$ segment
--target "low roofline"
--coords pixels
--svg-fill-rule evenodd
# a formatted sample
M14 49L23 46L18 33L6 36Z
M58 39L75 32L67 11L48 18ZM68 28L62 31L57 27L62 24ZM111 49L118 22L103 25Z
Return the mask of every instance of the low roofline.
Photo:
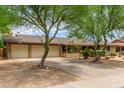
M43 44L44 42L44 36L42 36L42 41L43 41L42 43L39 37L41 36L37 37L39 36L27 35L19 35L21 34L17 35L14 37L7 37L3 38L5 39L5 42L16 44ZM93 41L85 41L77 39L68 38L64 38L60 37L61 38L58 37L56 37L52 40L51 45L76 45L89 46L93 46L93 44L94 46ZM107 46L124 46L124 44L120 43L114 43L110 42L112 43L107 43ZM102 43L101 41L100 45L104 45L103 41Z

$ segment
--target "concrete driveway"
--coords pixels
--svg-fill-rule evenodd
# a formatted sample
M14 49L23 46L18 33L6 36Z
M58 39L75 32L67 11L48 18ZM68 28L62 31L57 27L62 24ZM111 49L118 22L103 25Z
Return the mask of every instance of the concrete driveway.
M124 60L119 61L111 60L104 60L104 63L90 63L89 60L80 59L82 60L75 59L59 58L47 58L47 60L46 65L51 66L58 68L63 69L63 70L78 76L81 78L80 81L64 84L65 85L53 86L54 87L89 87L87 88L92 87L92 88L97 87L97 88L100 87L100 88L104 87L108 88L109 87L124 87ZM7 61L11 62L12 61L16 62L20 61L31 62L35 62L39 63L41 59L40 58L34 59L26 59L10 60Z
M72 59L74 60L70 59L59 58L57 59L58 58L54 59L53 60L52 62L50 61L47 62L47 65L54 66L58 68L64 69L63 70L73 74L81 77L81 80L80 81L64 84L65 85L55 86L56 87L78 87L78 88L82 87L95 88L93 87L98 88L111 88L116 87L114 88L118 87L121 88L119 87L124 87L124 60L119 61L117 60L104 60L103 59L104 63L93 63L87 62L90 60L83 60L85 59L80 60Z
M79 76L83 78L87 78L85 79L90 78L88 79L92 78L90 79L96 78L100 78L104 77L118 74L122 74L124 71L124 61L122 62L123 61L118 61L108 60L103 63L93 63L87 62L90 60L83 60L85 59L80 60L76 59L58 58L54 58L52 59L47 59L47 63L46 64L50 66L54 66L58 68L60 68L68 72Z

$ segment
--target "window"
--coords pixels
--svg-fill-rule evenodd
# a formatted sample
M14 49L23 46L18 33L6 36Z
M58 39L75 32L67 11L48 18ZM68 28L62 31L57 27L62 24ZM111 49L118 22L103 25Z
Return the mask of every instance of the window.
M120 52L120 47L116 47L116 52Z
M80 47L72 46L67 46L67 53L78 53L80 49L78 48ZM63 46L62 48L62 52L66 53L66 46Z

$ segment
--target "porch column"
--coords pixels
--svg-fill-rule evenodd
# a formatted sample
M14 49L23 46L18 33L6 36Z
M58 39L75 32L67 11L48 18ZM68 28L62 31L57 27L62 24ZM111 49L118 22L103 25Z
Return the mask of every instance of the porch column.
M12 56L11 45L10 43L8 46L8 58L10 58L11 60Z
M59 50L59 57L62 57L62 46L58 44Z
M120 51L119 56L121 56L121 51L122 53L121 45L120 47Z
M9 48L8 44L9 45L7 41L6 46L6 53L5 51L7 60L9 57L9 53L8 55L9 51L8 46Z
M67 44L66 47L66 56L64 57L67 57Z
M31 45L28 45L28 58L31 58L32 48L31 50Z

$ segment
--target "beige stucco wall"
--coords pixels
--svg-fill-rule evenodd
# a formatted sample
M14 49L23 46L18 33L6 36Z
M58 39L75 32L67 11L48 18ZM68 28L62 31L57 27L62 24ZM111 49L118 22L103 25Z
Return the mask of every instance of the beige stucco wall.
M112 53L116 53L116 47L112 46L110 48L110 52Z
M28 58L28 45L20 45L12 44L11 47L11 57L14 58Z

